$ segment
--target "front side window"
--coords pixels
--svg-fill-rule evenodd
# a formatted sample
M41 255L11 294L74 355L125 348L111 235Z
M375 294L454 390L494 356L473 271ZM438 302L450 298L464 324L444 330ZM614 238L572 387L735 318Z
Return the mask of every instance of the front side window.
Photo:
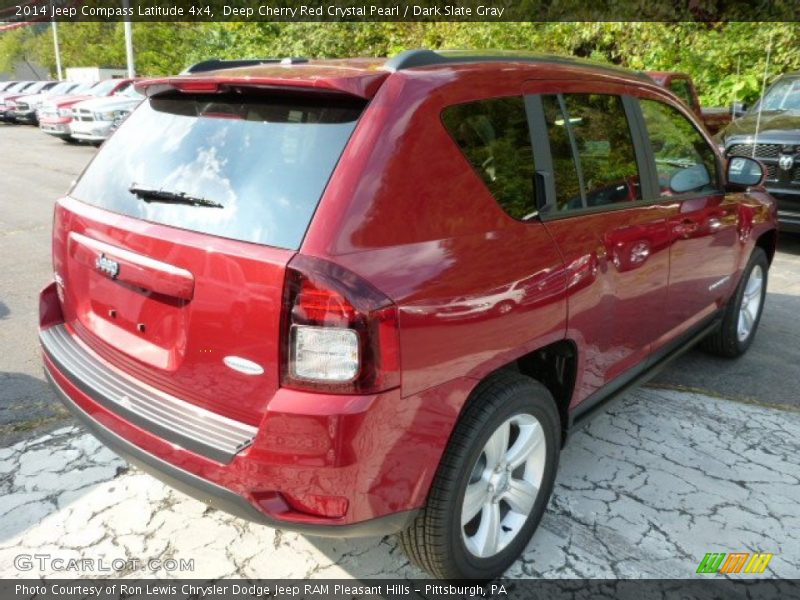
M658 101L643 99L640 103L655 159L660 197L665 197L685 193L701 193L715 191L717 177L715 153L692 122L674 107Z
M503 209L514 218L525 220L536 214L536 207L533 185L534 165L529 131L523 97L508 97L452 106L445 109L442 114L443 123L471 165L487 186Z
M641 199L638 168L630 129L621 96L599 94L566 94L557 96L546 96L542 98L553 164L556 193L556 210L561 211L593 208Z

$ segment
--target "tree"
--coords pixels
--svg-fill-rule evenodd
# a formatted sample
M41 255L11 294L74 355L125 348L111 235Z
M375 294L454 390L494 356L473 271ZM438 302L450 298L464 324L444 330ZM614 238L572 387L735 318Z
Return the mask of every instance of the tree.
M695 80L704 105L726 104L735 99L752 103L759 95L766 62L766 48L772 44L768 81L784 72L800 68L800 53L796 52L800 22L751 23L643 22L621 23L596 22L482 23L450 22L356 23L352 22L316 23L233 22L211 23L137 23L133 25L137 73L144 75L176 74L194 62L212 57L227 58L285 56L332 57L392 55L409 48L420 47L438 48L511 49L570 55L611 63L638 70L667 70L687 72ZM64 23L60 25L63 66L125 65L122 23ZM53 48L47 25L8 31L0 34L0 70L7 70L21 58L37 61L55 72Z

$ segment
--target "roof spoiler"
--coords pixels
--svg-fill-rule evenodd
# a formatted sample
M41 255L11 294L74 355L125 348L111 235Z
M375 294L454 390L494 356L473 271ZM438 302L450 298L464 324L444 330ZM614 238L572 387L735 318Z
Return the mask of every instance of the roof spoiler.
M182 75L191 74L219 70L268 64L289 65L307 63L309 59L302 57L286 57L284 58L239 59L233 60L224 60L217 58L213 58L202 61L190 66L180 73Z

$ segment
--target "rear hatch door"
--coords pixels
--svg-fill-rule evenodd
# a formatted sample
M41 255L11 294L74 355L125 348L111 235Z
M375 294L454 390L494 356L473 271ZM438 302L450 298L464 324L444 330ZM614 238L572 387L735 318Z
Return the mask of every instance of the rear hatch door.
M257 424L279 383L279 338L284 268L301 243L318 202L364 106L364 99L307 93L264 91L258 92L190 93L169 90L146 99L104 146L71 191L57 206L54 239L55 276L63 282L65 316L72 331L88 346L114 366L144 382L181 399L245 423Z

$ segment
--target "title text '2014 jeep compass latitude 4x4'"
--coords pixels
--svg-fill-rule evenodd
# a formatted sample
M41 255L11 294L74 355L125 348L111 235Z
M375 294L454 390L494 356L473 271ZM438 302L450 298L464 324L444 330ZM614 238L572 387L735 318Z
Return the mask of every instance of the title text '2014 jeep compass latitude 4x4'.
M526 546L550 498L561 446L572 423L697 339L729 358L744 353L756 333L776 238L774 203L761 187L762 167L747 157L725 163L697 120L676 97L641 75L560 58L410 51L392 59L215 61L198 64L185 75L139 83L147 98L110 139L56 209L53 234L54 282L42 291L40 327L46 371L66 404L108 446L175 486L235 515L283 528L337 537L397 532L414 562L440 577L492 577L504 571Z

